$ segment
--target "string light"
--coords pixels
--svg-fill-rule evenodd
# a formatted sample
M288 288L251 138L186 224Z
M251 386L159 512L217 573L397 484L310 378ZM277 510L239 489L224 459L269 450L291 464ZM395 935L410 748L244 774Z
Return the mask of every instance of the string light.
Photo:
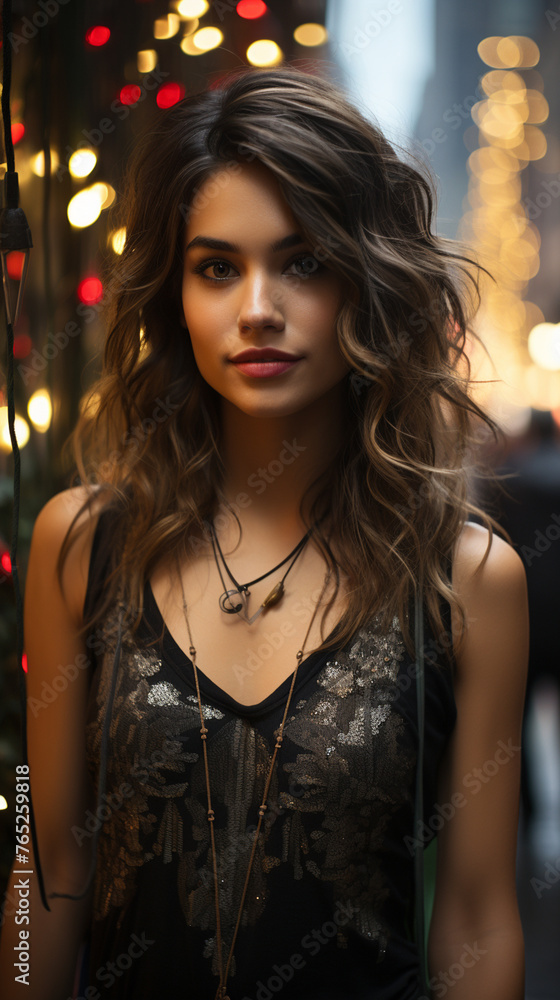
M544 95L537 89L542 83L540 76L530 68L538 62L539 50L535 42L523 36L494 37L482 40L478 47L480 57L491 69L482 76L481 85L486 97L472 108L472 117L479 130L480 146L468 158L469 175L468 207L460 224L459 235L466 240L474 237L477 255L496 280L495 284L481 277L482 304L474 324L495 364L492 368L487 357L475 358L480 367L472 376L481 382L475 389L479 395L486 395L494 406L509 408L532 406L549 408L560 405L560 326L544 322L542 311L534 303L523 299L528 283L538 273L540 265L540 235L522 198L521 174L529 162L542 158L547 150L546 138L538 125L547 119L549 109ZM527 84L518 70L529 69ZM499 388L494 388L497 374Z
M154 37L161 40L170 38L177 34L179 30L181 21L179 15L170 12L166 17L157 19L154 23Z

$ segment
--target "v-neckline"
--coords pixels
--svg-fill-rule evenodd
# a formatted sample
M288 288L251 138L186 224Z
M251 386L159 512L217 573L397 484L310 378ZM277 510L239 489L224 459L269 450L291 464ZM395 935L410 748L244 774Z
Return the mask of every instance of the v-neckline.
M281 702L286 700L292 681L293 671L278 685L276 689L258 703L247 705L238 701L212 680L197 663L200 692L211 700L239 715L256 716L272 710ZM149 578L145 587L145 604L151 612L158 634L162 635L162 647L165 657L195 692L194 669L192 660L177 642L167 626L154 595ZM321 668L328 657L337 653L335 648L311 652L300 663L292 697L292 706L295 695L303 683L316 673ZM338 628L338 622L326 638L331 639Z

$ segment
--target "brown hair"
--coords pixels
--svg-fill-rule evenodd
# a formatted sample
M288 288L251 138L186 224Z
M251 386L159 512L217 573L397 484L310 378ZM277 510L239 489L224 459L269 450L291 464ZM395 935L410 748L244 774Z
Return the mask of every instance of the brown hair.
M114 604L119 588L129 607L141 608L143 587L157 561L178 549L188 556L189 540L203 537L223 498L218 397L198 373L188 335L180 324L184 223L201 202L200 188L213 172L256 159L272 171L305 236L346 284L348 293L337 320L339 347L352 370L347 381L347 434L329 469L308 490L299 511L307 527L323 516L318 543L337 580L340 566L350 582L350 600L335 640L341 644L376 613L387 626L397 614L409 650L413 649L407 613L420 579L433 634L446 635L440 609L441 597L458 607L465 625L465 612L451 586L448 561L468 513L478 514L492 535L496 522L468 500L468 465L473 462L475 432L482 422L496 438L500 430L469 394L470 368L465 346L469 317L478 304L478 267L459 245L433 234L434 187L420 165L404 162L379 131L329 82L290 67L268 70L244 70L224 78L217 87L187 97L159 117L138 143L125 179L121 223L127 230L123 254L112 261L105 311L107 334L102 375L93 387L97 405L83 412L71 440L81 483L108 489L115 518L112 536L112 569L96 613L97 620ZM60 569L70 545L71 525L60 556ZM92 504L98 491L91 487L84 507ZM308 510L308 492L321 486Z

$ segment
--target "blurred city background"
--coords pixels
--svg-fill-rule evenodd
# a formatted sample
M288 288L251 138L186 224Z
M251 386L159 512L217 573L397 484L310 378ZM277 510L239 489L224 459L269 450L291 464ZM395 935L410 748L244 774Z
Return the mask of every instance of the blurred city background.
M513 477L504 481L509 495L488 488L473 474L472 493L508 530L527 570L531 616L531 656L524 736L523 787L518 859L518 890L527 946L527 1000L560 998L560 625L560 17L559 0L303 0L82 0L13 0L12 61L12 131L22 204L33 235L23 306L15 328L15 400L22 469L19 556L23 578L34 519L48 498L69 484L70 464L62 449L100 365L103 331L98 313L103 299L101 262L122 251L125 233L111 225L111 207L118 203L123 167L140 128L184 95L217 82L224 73L244 65L267 66L291 63L343 86L353 100L407 156L419 158L437 175L439 233L467 241L494 276L483 284L483 303L474 325L486 351L473 339L469 346L476 396L505 431L501 449L480 433L480 456ZM0 395L0 892L4 889L14 850L15 766L21 759L15 612L10 560L13 472L6 403L5 317L2 309ZM10 283L17 289L24 257L15 251L6 260Z

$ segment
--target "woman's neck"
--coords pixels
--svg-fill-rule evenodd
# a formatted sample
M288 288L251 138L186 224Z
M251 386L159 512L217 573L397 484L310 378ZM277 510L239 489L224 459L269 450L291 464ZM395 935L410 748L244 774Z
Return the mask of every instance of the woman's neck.
M296 534L302 527L299 506L306 488L328 467L343 441L345 423L343 386L339 385L305 410L283 417L265 417L248 415L222 398L222 452L225 466L224 487L225 498L234 508L242 524L270 528L271 523L289 532L291 525Z

